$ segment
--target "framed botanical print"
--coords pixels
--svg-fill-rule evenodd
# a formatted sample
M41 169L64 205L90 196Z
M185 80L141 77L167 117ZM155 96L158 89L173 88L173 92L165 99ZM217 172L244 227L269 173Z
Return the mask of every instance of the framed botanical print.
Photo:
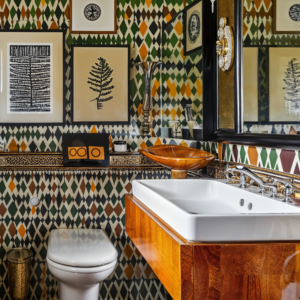
M269 93L270 97L269 102L269 121L272 122L284 123L289 122L298 123L300 120L300 93L299 89L300 75L300 57L299 48L295 47L290 48L284 47L269 47Z
M32 30L28 31L22 30L12 30L10 31L0 31L0 120L0 125L40 124L48 124L62 125L64 114L64 94L63 71L64 61L63 57L64 49L64 32L60 30L49 30L45 31L37 30Z
M190 54L198 50L202 47L202 0L197 0L194 2L185 9L184 16L184 54L185 56Z
M70 32L78 34L117 34L117 0L70 0Z
M278 34L300 34L300 3L295 0L273 0L273 33Z
M124 125L129 124L130 119L129 108L130 90L129 88L130 74L129 62L130 58L130 45L118 45L96 46L85 45L77 46L72 46L73 72L73 76L72 112L74 124L120 124Z

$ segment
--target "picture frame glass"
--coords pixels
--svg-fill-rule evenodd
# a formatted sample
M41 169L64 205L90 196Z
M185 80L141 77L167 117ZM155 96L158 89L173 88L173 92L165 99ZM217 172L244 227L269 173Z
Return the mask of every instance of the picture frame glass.
M200 47L202 46L202 1L201 1L196 4L189 8L190 7L187 8L186 13L185 36L186 34L185 41L186 39L185 51L187 54L194 51Z
M129 51L129 47L113 47L109 46L105 47L78 47L74 46L73 52L73 122L91 122L98 123L115 122L128 123L129 117L129 63L128 59Z
M281 33L279 32L286 33L300 33L300 28L299 24L300 18L300 5L297 1L293 0L274 0L275 6L275 8L273 14L276 14L273 16L275 28L274 29L275 33Z
M115 32L115 26L116 14L115 1L113 0L107 1L109 0L72 0L71 7L71 18L72 22L71 31L80 33L89 32Z
M293 122L291 121L299 122L300 116L300 101L297 95L299 92L295 91L293 83L298 78L300 71L300 55L299 48L275 47L269 49L269 64L270 84L269 88L270 96L269 110L271 122L280 121L287 122L285 121Z
M63 32L38 32L2 31L0 34L0 50L2 75L0 79L0 123L10 124L15 123L24 123L28 124L35 123L53 123L62 124L64 116L63 102Z

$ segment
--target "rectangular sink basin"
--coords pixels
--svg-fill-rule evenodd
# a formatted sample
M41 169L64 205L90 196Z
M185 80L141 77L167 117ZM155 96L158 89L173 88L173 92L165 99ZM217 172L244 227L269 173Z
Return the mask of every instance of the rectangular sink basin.
M291 241L300 240L300 208L271 198L267 195L263 196L257 193L259 189L254 187L249 190L244 190L228 184L224 181L212 179L190 179L186 180L141 180L133 181L133 195L185 239L192 242L243 242L266 241Z

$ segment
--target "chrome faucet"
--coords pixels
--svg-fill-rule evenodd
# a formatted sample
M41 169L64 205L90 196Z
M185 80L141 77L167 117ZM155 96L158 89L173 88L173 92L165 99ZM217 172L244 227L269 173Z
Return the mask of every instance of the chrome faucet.
M300 192L300 188L296 186L293 182L294 181L287 181L279 179L273 178L272 179L274 184L280 183L280 184L284 185L285 191L284 195L284 199L281 201L286 203L290 203L292 202L289 197L296 191Z
M240 173L239 180L240 184L240 188L246 188L246 180L245 176L247 176L254 181L258 185L260 189L260 193L261 193L265 192L265 188L266 188L270 189L272 193L271 197L275 197L277 193L277 186L275 182L271 184L269 184L264 181L252 171L248 168L244 166L236 165L238 166L232 167L227 167L226 172L226 176L228 180L231 179L228 174L234 175L233 172L235 172ZM238 180L233 180L236 181Z

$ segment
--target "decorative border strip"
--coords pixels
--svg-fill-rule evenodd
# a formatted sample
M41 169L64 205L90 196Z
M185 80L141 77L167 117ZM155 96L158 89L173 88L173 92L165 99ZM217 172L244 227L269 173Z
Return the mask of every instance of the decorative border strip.
M46 154L19 154L0 154L0 167L20 167L24 168L39 167L49 167L47 168L59 167L63 168L63 154L54 154L50 153ZM131 155L110 155L110 166L113 167L159 167L159 165L154 162L150 159L141 155L135 154ZM100 169L94 167L91 169ZM90 169L88 168L83 168L84 169Z

